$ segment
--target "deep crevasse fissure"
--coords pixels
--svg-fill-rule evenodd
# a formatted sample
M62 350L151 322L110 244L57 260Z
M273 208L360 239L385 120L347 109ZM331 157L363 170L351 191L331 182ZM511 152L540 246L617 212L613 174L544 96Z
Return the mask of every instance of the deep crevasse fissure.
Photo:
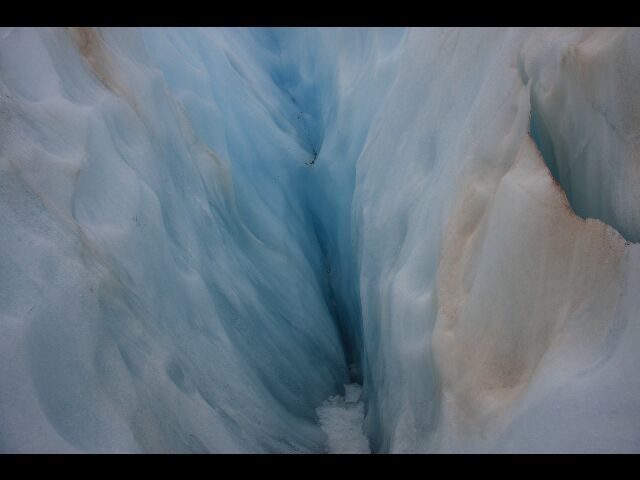
M580 220L566 206L528 134L530 113L543 120L559 162L575 157L588 168L560 180L579 214L580 204L633 239L638 226L635 115L638 30L590 29L153 29L4 29L0 35L0 221L0 287L0 451L315 452L333 450L367 446L372 452L477 451L638 451L637 310L639 250L598 220ZM551 159L536 128L532 130L543 158Z

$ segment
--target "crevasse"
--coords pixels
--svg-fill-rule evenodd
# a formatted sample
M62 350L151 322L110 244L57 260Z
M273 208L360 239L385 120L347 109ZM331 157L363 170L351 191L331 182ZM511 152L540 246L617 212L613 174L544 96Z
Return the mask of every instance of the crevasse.
M350 450L381 452L578 452L637 451L640 444L640 379L636 373L640 274L637 205L639 198L637 76L637 29L23 29L3 28L0 37L0 451L99 452L313 452ZM363 416L365 437L353 434Z

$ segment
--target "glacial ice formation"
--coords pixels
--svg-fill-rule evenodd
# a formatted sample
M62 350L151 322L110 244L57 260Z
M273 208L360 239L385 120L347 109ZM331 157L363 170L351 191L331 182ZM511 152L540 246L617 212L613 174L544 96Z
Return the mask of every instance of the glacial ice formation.
M92 29L0 28L0 452L640 452L640 247L640 29L352 29L202 29L190 28Z

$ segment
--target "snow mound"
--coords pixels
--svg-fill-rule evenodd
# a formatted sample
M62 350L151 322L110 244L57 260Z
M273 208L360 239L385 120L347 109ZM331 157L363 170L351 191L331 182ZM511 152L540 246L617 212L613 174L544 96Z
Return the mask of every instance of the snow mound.
M370 453L369 441L363 432L364 404L361 400L361 385L355 384L344 384L345 394L332 396L316 409L320 424L328 439L327 448L328 453L357 454L366 454Z

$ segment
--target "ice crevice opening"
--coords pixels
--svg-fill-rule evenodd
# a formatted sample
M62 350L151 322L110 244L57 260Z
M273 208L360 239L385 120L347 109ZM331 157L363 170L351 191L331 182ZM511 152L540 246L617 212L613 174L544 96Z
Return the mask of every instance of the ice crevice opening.
M0 451L286 452L579 451L638 450L637 320L638 252L637 117L637 30L603 29L7 29L0 30L0 393ZM560 182L578 218L566 207L544 164Z
M335 209L348 207L348 202L332 205L330 199L333 177L325 175L319 179L316 173L322 166L322 147L327 126L324 122L332 122L330 109L337 105L322 105L321 98L338 101L322 89L337 88L332 81L323 83L323 73L308 79L306 86L299 76L300 63L296 62L287 69L278 64L270 75L276 85L292 103L295 118L290 119L295 128L298 139L307 156L303 163L307 168L302 179L302 194L299 199L310 222L316 247L315 255L319 257L322 266L319 283L323 284L323 298L338 333L348 371L349 383L341 384L336 395L332 395L316 408L319 424L327 435L326 451L330 453L370 453L369 442L363 431L364 427L365 404L362 399L362 375L359 331L361 327L358 300L355 295L354 278L335 280L336 271L340 274L339 265L340 259L336 259L336 226L332 224L339 216ZM301 101L297 100L295 91L302 84ZM346 185L347 195L353 195L353 185ZM354 289L344 292L345 285ZM340 159L348 163L354 159ZM350 257L356 256L349 252Z
M541 78L530 79L524 67L524 55L518 56L518 69L523 83L531 82L531 96L530 133L553 177L564 192L573 211L582 218L595 218L615 228L628 242L640 242L636 206L638 199L637 194L621 195L615 185L628 185L631 192L637 186L636 155L637 135L631 126L637 105L634 99L620 95L607 106L605 98L606 82L616 80L604 78L604 70L632 69L636 60L628 51L628 41L618 31L611 42L620 44L620 49L605 60L600 59L602 47L597 44L598 37L606 34L605 28L563 52L558 71ZM607 141L602 138L603 131L613 132L619 141ZM578 81L578 75L594 75L593 84ZM623 91L627 91L626 79L616 86ZM603 70L596 73L594 67Z
M611 198L608 198L606 180L607 174L599 170L599 164L589 165L588 160L584 156L588 150L576 153L572 150L557 152L554 148L553 135L548 129L544 118L536 108L537 99L532 94L532 105L530 119L530 134L547 167L557 184L563 191L573 211L582 218L595 218L600 220L616 229L627 241L636 243L640 242L640 237L634 229L630 229L616 218Z
M305 401L313 409L305 411L300 404L287 406L286 394L278 399L287 408L317 422L319 418L316 408L335 400L333 407L323 410L320 426L336 433L334 418L341 419L340 412L353 411L361 423L346 422L359 445L358 451L362 451L362 403L351 394L338 406L336 394L346 396L352 382L362 382L358 334L359 324L357 298L349 298L353 291L344 291L344 284L355 289L353 278L348 278L336 255L338 228L333 222L348 215L335 211L348 205L335 203L336 186L331 175L316 173L325 166L322 158L327 152L323 150L325 131L336 107L335 69L324 57L321 49L290 52L292 41L297 43L296 32L273 32L257 30L238 35L244 44L224 45L220 59L205 58L205 62L212 61L212 68L224 70L217 62L229 67L230 78L223 81L237 82L238 98L221 100L228 92L222 92L219 102L225 120L237 118L237 130L228 127L225 145L234 187L245 192L236 194L239 220L260 241L270 244L272 232L284 227L293 237L290 241L300 244L292 248L300 251L311 268L300 281L315 287L305 293L289 292L302 307L297 310L274 313L294 325L308 306L321 310L316 327L329 334L333 328L337 335L341 366L318 357L305 376L315 376L316 371L329 373L334 381L321 400ZM273 207L270 222L281 224L274 227L265 224L261 204L268 208L284 196L286 205ZM244 136L252 124L266 132L266 137L255 146L248 145L256 139ZM208 129L208 116L197 122L187 108L187 115L197 132ZM339 192L345 203L354 186L343 182ZM286 274L288 267L286 247L277 267ZM296 357L282 358L295 369ZM304 391L310 388L303 379L298 388ZM256 115L256 107L259 115L266 113L268 118L247 118ZM216 81L212 78L209 88L216 89ZM271 379L266 378L268 390L272 389ZM353 162L353 158L340 160L346 163ZM266 49L268 61L261 57ZM292 389L291 384L285 383L283 388ZM326 450L324 443L315 449ZM298 217L298 225L292 215L293 211ZM274 125L267 128L259 121ZM313 46L313 38L306 41Z

